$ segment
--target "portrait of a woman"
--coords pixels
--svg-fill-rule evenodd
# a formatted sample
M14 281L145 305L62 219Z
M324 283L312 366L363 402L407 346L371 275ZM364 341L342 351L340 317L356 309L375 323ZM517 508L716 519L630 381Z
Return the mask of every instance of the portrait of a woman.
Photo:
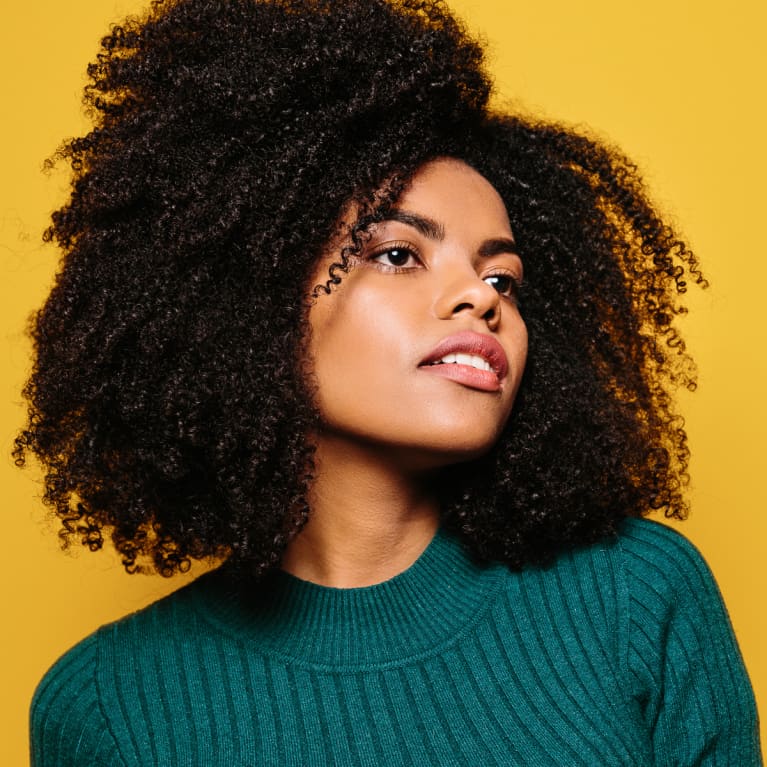
M55 284L33 322L34 366L25 389L29 419L15 440L17 463L33 457L45 467L44 495L69 546L115 547L127 572L184 573L196 559L220 564L165 599L99 629L63 655L40 682L31 707L32 765L585 765L760 765L755 700L726 611L708 566L687 539L646 515L686 516L689 445L673 396L696 383L679 322L689 291L706 285L705 268L648 197L636 167L614 147L557 123L496 109L482 46L442 2L414 0L163 0L110 30L89 70L90 133L64 143L57 159L71 168L71 192L45 234L63 254Z

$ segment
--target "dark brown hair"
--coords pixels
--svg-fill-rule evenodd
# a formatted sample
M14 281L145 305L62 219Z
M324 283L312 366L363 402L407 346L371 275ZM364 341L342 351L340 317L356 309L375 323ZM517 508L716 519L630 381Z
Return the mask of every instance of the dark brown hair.
M112 29L90 69L85 101L95 123L91 133L63 144L57 157L72 164L72 194L45 234L64 254L54 289L31 325L37 358L27 388L30 420L15 444L18 464L32 451L46 467L45 499L62 521L62 537L98 549L107 530L130 572L147 559L164 575L187 567L189 559L215 555L269 569L307 519L313 452L305 437L318 417L297 360L305 332L307 281L345 206L354 199L360 211L355 234L384 215L421 164L440 155L461 158L486 176L504 198L527 271L520 304L530 335L530 359L510 422L489 455L451 470L440 484L445 525L457 532L476 555L518 567L613 533L622 518L658 509L681 518L688 457L685 433L670 400L674 386L694 387L692 366L675 325L688 280L702 281L694 258L649 204L635 167L612 148L556 125L491 113L481 49L440 2L368 0L168 0ZM347 260L341 257L330 281L342 279Z

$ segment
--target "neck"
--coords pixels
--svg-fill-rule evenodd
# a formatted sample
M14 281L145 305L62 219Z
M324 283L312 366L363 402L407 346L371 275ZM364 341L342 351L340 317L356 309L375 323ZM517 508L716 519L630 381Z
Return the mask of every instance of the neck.
M436 532L439 522L438 504L422 479L411 476L361 446L338 443L331 438L324 437L318 441L315 457L315 477L310 496L311 513L308 523L287 548L282 561L282 569L303 580L337 588L353 588L373 585L387 580L409 568L426 548Z

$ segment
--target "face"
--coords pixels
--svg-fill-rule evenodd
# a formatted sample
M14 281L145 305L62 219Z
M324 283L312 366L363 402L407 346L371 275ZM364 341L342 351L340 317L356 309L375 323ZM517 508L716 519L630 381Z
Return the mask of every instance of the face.
M527 332L515 300L523 271L503 201L487 180L465 163L442 158L421 168L389 219L377 225L359 258L337 288L316 298L309 311L309 350L322 426L317 438L364 448L412 469L428 469L475 458L491 447L509 417L526 360ZM325 282L328 266L337 259L340 245L324 256L316 273L316 283Z

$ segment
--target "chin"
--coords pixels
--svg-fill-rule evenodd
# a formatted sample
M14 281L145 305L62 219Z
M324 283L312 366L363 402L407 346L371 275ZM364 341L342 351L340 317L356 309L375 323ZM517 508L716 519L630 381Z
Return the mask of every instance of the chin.
M463 438L457 438L451 442L427 447L414 447L405 460L407 467L412 471L426 471L444 468L477 460L487 454L496 443L498 434L488 439L467 440L463 434Z
M491 423L482 424L481 419L475 418L461 429L454 421L443 429L435 429L432 441L433 448L438 452L444 452L448 458L451 454L454 458L453 463L472 460L480 457L488 452L494 446L501 436L503 429L494 418Z
M445 466L470 462L483 457L491 450L495 443L494 441L478 446L467 446L460 449L453 449L450 454L446 456Z

